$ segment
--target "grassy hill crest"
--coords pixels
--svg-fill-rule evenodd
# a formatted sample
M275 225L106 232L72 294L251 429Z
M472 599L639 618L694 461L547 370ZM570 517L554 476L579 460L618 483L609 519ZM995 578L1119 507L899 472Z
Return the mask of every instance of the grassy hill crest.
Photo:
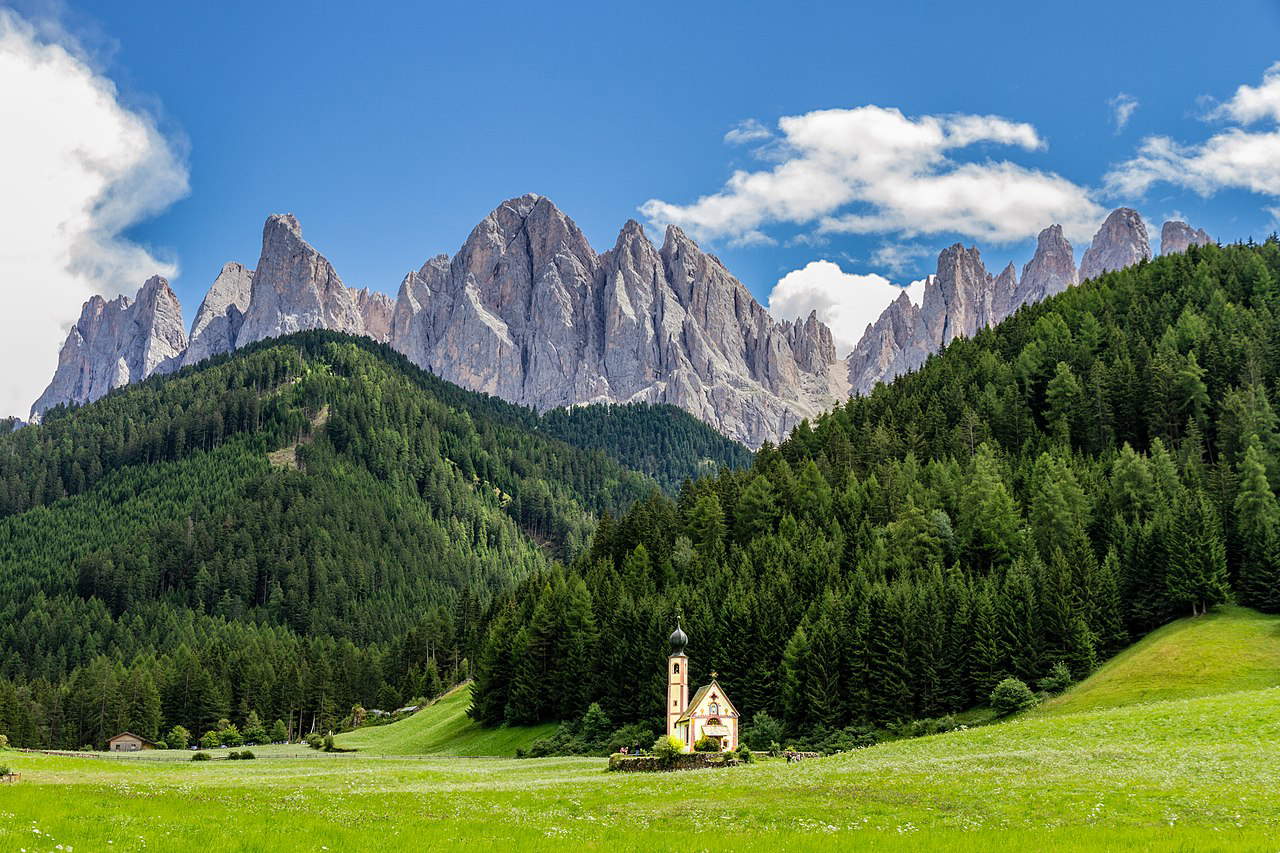
M513 756L518 748L528 748L534 740L552 733L556 725L482 727L466 714L471 702L471 681L456 687L410 717L387 725L368 727L334 737L336 744L342 748L389 755Z
M1263 614L1243 607L1221 606L1202 616L1178 620L1158 629L1114 657L1088 678L1036 709L1035 715L1059 715L1168 700L1184 699L1280 686L1280 616Z

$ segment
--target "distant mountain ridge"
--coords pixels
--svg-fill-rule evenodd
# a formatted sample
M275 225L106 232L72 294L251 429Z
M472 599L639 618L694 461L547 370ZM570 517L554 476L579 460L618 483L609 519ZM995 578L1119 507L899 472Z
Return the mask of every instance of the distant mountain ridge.
M917 307L904 292L870 325L847 359L851 389L855 394L868 394L876 385L921 367L927 358L959 336L968 337L1007 318L1024 305L1039 302L1078 283L1152 258L1146 227L1139 212L1129 208L1117 208L1105 219L1076 268L1073 249L1057 224L1040 231L1034 256L1023 268L1020 281L1011 262L997 277L988 273L977 248L955 244L940 253L937 271L926 283L921 305ZM1184 252L1190 245L1211 243L1212 239L1204 230L1193 230L1185 222L1166 222L1162 230L1162 254Z
M257 266L226 263L205 297L187 336L176 296L159 276L147 281L137 299L89 300L62 349L57 374L30 412L35 422L54 405L90 403L115 388L262 340L312 328L365 335L390 344L419 366L459 385L542 411L583 404L640 402L675 405L751 448L780 440L799 422L912 369L957 336L968 336L1078 281L1071 247L1057 225L1045 229L1020 281L1012 264L997 276L988 274L977 249L955 245L943 251L918 308L904 295L891 304L847 357L838 358L830 330L813 312L803 320L777 321L721 263L673 225L657 247L634 219L625 223L612 249L597 254L576 224L546 197L530 194L505 201L476 226L455 256L437 255L404 277L394 302L383 293L347 288L328 260L303 239L301 225L291 213L268 216ZM1111 269L1151 255L1140 215L1124 207L1109 216L1083 260L1081 272ZM1182 223L1165 223L1165 238L1181 250L1209 236Z

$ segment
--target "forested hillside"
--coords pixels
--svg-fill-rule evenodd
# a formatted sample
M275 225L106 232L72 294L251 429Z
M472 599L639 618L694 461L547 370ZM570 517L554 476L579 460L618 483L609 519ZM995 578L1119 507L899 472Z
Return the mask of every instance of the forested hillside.
M81 409L50 411L43 425L0 436L0 729L17 745L96 746L123 728L154 738L178 723L199 735L225 717L242 726L251 716L306 728L330 726L356 703L384 709L436 691L451 679L476 640L491 601L527 576L581 549L601 513L617 513L658 488L653 480L625 469L600 450L582 450L538 432L534 413L450 385L419 370L383 345L330 332L311 332L263 343L170 376L129 387Z
M1061 661L1079 678L1131 640L1167 621L1231 599L1268 611L1280 611L1280 432L1275 411L1280 358L1280 246L1274 237L1262 245L1197 248L1103 276L1020 312L996 328L956 342L922 369L797 429L781 447L761 449L751 469L699 479L673 499L655 495L599 529L589 550L571 564L530 579L500 607L479 663L474 715L489 723L574 717L597 699L615 723L660 718L667 636L682 612L697 682L713 668L740 711L780 716L794 735L940 715L979 704L1006 673L1033 684Z
M675 495L686 479L714 474L724 467L741 470L750 464L753 455L745 446L730 439L674 405L626 404L595 404L551 411L544 414L536 425L537 430L579 447L600 450L626 467L650 475L670 494Z

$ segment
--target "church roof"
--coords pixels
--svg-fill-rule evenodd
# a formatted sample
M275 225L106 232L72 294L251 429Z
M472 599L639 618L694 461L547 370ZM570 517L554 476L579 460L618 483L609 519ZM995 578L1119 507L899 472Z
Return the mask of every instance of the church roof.
M738 716L737 709L725 695L723 690L714 678L710 683L699 688L681 715L676 721L677 724L687 721L695 709L699 707L708 692L714 688L718 693L718 701L723 703L733 716Z

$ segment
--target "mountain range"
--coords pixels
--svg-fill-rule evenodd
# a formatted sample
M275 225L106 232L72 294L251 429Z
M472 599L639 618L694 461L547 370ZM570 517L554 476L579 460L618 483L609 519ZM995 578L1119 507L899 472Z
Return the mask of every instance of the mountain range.
M676 227L669 226L659 247L634 219L624 224L612 249L597 254L576 224L547 198L531 194L505 201L480 222L454 256L437 255L404 277L394 302L383 293L347 288L328 260L307 242L294 215L271 215L264 224L261 254L253 270L233 261L225 265L204 298L188 335L177 298L163 277L150 278L135 298L89 299L63 345L54 378L30 410L33 421L58 404L86 404L123 385L174 370L261 340L314 328L364 335L392 346L418 365L456 384L540 410L594 403L646 402L676 405L751 448L783 439L797 423L917 367L951 341L999 322L1025 304L1039 301L1083 280L1151 257L1146 229L1138 212L1122 207L1108 216L1076 269L1073 249L1056 224L1040 232L1035 254L1018 275L1012 263L994 277L985 268L978 249L957 244L943 250L918 307L903 293L871 324L848 357L838 357L830 330L813 311L805 320L776 320L722 264ZM1212 239L1182 222L1166 222L1162 230L1163 254Z

